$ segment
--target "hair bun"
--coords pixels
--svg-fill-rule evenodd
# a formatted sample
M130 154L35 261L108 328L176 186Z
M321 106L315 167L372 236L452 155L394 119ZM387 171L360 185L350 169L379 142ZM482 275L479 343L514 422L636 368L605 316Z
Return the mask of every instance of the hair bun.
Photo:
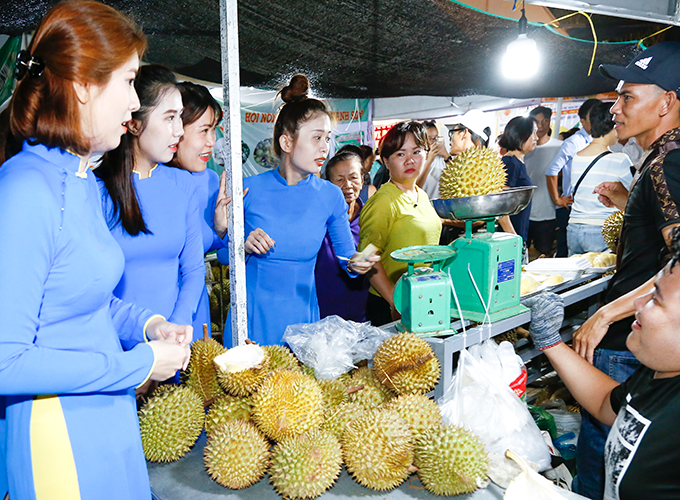
M310 85L308 78L302 74L296 74L291 79L289 85L283 88L280 93L282 100L287 103L292 102L306 100Z

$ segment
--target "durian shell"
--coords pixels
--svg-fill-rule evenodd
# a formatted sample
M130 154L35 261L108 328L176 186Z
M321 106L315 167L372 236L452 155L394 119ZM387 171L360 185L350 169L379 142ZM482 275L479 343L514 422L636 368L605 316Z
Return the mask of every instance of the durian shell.
M216 427L231 420L240 419L247 421L251 419L252 407L250 397L236 397L228 395L223 395L212 404L206 416L205 423L205 430L207 434L211 434Z
M263 347L269 358L269 366L270 372L281 369L300 370L300 363L293 353L288 347L280 345L272 345Z
M384 405L383 408L396 411L404 420L412 431L414 438L430 428L442 425L442 417L441 412L436 403L425 395L417 394L405 394L393 399Z
M323 392L315 380L299 371L282 370L272 373L266 378L252 398L253 409L252 418L262 432L271 439L277 441L304 433L321 425L324 411Z
M612 252L616 252L624 217L624 211L617 211L607 217L603 223L601 231L606 244Z
M344 461L347 469L358 483L365 487L380 491L385 491L393 489L403 482L410 474L413 457L412 434L406 423L396 411L388 410L372 409L359 416L347 424L341 441Z
M186 385L195 390L199 396L203 399L204 405L208 405L217 398L225 394L217 379L217 374L213 359L217 356L225 352L225 348L211 338L199 339L191 343L191 357L186 371L183 375Z
M209 436L204 451L204 464L210 476L219 484L231 489L241 489L246 488L256 483L263 477L270 462L270 444L257 428L250 422L238 418L218 425Z
M272 451L272 460L269 472L272 484L278 493L287 499L315 498L330 488L340 474L342 459L342 453L340 443L336 436L329 431L318 429L314 429L299 436L291 437L279 442Z
M239 397L243 397L248 396L255 392L261 383L262 383L269 372L269 358L265 350L265 356L260 366L236 372L227 372L216 367L217 377L219 384L228 394Z
M333 408L343 403L348 402L349 396L347 389L340 381L336 380L317 379L317 382L323 392L323 397L324 407L327 412Z
M434 388L440 376L440 365L431 347L425 340L411 333L401 333L393 336L383 342L379 347L373 359L375 373L381 383L400 394L425 394Z
M418 469L418 475L427 490L437 495L455 495L470 493L487 484L488 457L483 445L476 436L465 430L455 426L447 425L433 427L419 435L416 441L414 451L414 462Z
M346 427L349 422L368 411L365 405L358 403L348 403L344 403L331 409L326 412L325 419L321 427L333 433L338 439L342 439Z
M447 199L482 195L501 192L506 183L507 175L502 161L496 152L487 148L473 147L459 154L452 160L447 162L440 179L439 188L441 198Z
M203 402L200 396L190 387L177 385L161 385L138 412L141 437L146 459L153 462L170 462L178 460L184 456L196 442L202 430L205 416Z
M395 393L382 384L376 376L373 369L365 366L353 371L350 381L347 385L348 388L359 389L349 394L349 401L359 403L367 407L376 407L381 405L392 399L395 395Z

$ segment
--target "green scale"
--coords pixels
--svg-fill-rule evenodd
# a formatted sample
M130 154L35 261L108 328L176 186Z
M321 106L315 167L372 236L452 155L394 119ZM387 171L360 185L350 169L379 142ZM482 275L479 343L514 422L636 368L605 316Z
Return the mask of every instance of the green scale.
M408 264L407 272L397 281L394 293L395 306L402 316L396 329L416 333L422 336L440 335L452 333L450 326L451 318L458 318L478 322L493 322L520 314L527 309L520 304L521 266L522 258L522 237L512 234L495 232L495 217L517 214L529 204L535 186L516 188L508 188L500 193L465 198L433 200L433 205L440 217L465 221L465 234L447 246L418 246L408 247L392 252L392 258ZM472 226L475 221L485 221L487 231L472 235Z

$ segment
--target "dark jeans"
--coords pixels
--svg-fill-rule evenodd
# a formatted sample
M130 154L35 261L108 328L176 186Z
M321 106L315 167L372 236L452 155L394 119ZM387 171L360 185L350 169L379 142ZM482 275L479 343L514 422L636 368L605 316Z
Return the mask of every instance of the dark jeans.
M556 210L557 234L556 232L557 248L556 257L568 257L567 234L567 228L570 212L570 208L562 207L557 207Z
M381 326L393 321L391 315L391 311L389 303L380 296L377 296L370 292L369 291L366 303L366 319L371 322L371 326Z
M527 246L529 247L533 244L535 249L542 254L547 255L551 254L555 237L557 222L555 218L551 220L539 221L530 221L529 226L528 239Z
M576 462L577 474L572 486L574 492L595 500L602 500L604 491L604 447L610 428L597 420L582 408L581 413L582 418L580 432L578 440ZM618 351L603 349L596 349L594 355L594 366L618 382L624 382L641 365L630 351Z

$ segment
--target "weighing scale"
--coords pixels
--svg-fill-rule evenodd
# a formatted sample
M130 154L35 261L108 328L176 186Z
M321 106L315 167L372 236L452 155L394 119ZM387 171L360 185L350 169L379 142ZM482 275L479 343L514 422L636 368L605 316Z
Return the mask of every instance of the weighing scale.
M500 193L463 198L432 200L433 206L440 217L465 222L465 234L447 246L416 246L403 248L390 253L393 259L408 263L408 270L395 285L394 298L396 308L402 315L401 322L397 324L397 330L411 332L424 336L452 333L450 326L451 318L461 318L476 322L493 322L520 314L527 310L520 302L520 292L522 253L522 237L512 234L495 232L496 217L517 214L528 205L535 186L508 188ZM486 221L486 232L472 233L472 224L476 221ZM416 264L431 264L433 267L416 267Z

